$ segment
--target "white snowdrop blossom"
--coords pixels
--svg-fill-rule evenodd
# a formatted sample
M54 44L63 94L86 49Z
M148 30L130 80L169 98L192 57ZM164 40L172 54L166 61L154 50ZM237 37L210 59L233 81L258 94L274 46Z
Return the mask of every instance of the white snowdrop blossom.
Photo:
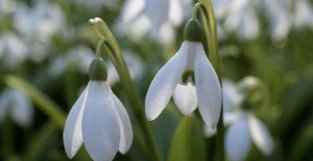
M217 76L210 62L206 56L201 42L191 41L184 41L179 50L158 72L149 87L145 101L145 112L148 120L154 120L164 109L172 96L173 96L176 104L181 112L186 115L190 114L192 112L199 106L199 110L202 117L207 126L211 128L216 127L220 115L221 107L221 87ZM191 73L184 82L183 78L186 73Z
M25 127L29 126L33 118L33 113L34 113L31 101L29 99L25 94L18 90L12 88L8 88L3 91L0 96L0 122L3 122L7 115L10 114L12 119L19 125L23 127Z
M52 36L57 33L63 33L59 34L65 37L69 35L70 31L65 31L67 30L65 21L65 17L63 12L59 5L53 1L45 0L36 0L31 7L22 2L19 3L16 7L16 9L13 15L13 25L18 32L20 33L28 47L29 55L28 53L28 58L33 61L37 63L42 62L48 55L50 51L46 49L50 46L50 41Z
M4 65L9 68L13 68L24 60L27 56L28 52L28 48L26 44L18 37L14 34L10 33L6 33L8 34L1 35L0 40L0 58L1 58Z
M270 0L264 0L264 6L265 12L268 16L271 21L271 36L274 41L279 41L284 39L288 34L291 28L291 22L292 22L290 17L291 17L288 12L288 1L284 0L278 0L274 1Z
M217 19L222 25L225 30L226 31L230 33L236 33L238 37L242 39L249 40L256 38L259 34L260 27L257 18L256 10L257 10L259 6L259 2L255 0L238 0L234 1L226 0L216 0L214 1L213 2L213 8L215 9L215 13L217 13Z
M306 0L299 0L295 1L295 10L294 14L292 18L293 21L293 25L296 27L294 28L302 28L306 26L313 28L313 8L312 8L310 3Z
M133 134L129 117L123 105L112 91L109 85L105 80L95 79L90 75L90 80L86 88L73 106L66 121L63 136L65 150L69 158L72 158L77 152L82 144L83 142L87 151L93 160L98 161L112 161L117 152L124 154L128 151L132 143Z
M273 148L273 141L271 136L265 125L257 118L251 113L247 111L242 111L235 122L230 126L226 134L225 143L225 147L226 153L228 157L231 161L243 161L247 155L250 149L251 143L252 142L256 143L255 144L263 154L267 156L271 155Z
M87 74L88 73L89 65L92 61L94 59L94 55L93 51L89 48L83 45L78 45L68 50L66 54L65 55L61 55L55 58L51 64L48 70L48 73L53 77L57 77L64 73L69 66L73 65L77 65L78 67L78 71L83 74Z
M175 28L183 23L185 17L184 13L192 13L190 12L184 12L184 10L192 10L191 0L161 0L157 1L153 0L126 0L122 8L121 12L120 19L116 25L120 33L126 34L134 40L140 40L144 36L148 34L152 39L165 44L174 42L176 36L175 32Z

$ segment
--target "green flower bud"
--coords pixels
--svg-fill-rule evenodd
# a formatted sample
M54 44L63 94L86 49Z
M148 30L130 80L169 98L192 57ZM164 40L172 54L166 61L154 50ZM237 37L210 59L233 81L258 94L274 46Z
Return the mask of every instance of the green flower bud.
M201 42L202 40L203 32L204 34L203 29L201 24L198 20L194 19L192 19L188 21L185 26L184 33L184 40L196 42Z
M95 58L92 62L89 68L89 76L90 80L99 81L106 81L107 79L107 72L106 65L103 59L101 58Z

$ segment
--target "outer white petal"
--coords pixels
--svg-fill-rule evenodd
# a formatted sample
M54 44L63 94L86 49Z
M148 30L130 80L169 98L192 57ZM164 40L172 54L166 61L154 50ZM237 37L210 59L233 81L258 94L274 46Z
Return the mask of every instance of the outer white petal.
M192 113L196 108L198 104L197 98L196 87L189 82L186 85L182 84L178 84L176 88L173 96L175 103L179 109L184 115L188 115Z
M257 118L252 114L249 114L249 126L252 138L258 148L267 156L271 154L273 149L273 141L271 136L265 125Z
M215 128L218 122L221 110L221 103L222 99L221 95L221 87L217 76L214 70L214 69L206 56L203 48L201 44L202 43L197 43L197 49L195 55L194 70L195 78L199 109L201 115L208 127Z
M151 21L153 25L157 28L159 28L169 17L169 0L145 0L145 10Z
M115 108L115 105L111 97L110 92L110 88L107 83L103 82L94 81L90 81L89 86L89 94L88 92L85 108L83 115L82 124L82 134L85 146L87 151L91 157L95 161L112 161L117 152L119 147L120 141L120 130L119 119L118 114Z
M21 126L26 127L30 124L33 117L33 108L31 103L27 96L25 95L21 92L17 90L14 90L14 96L12 102L12 109L11 114L13 119Z
M145 102L145 113L148 120L154 120L163 110L166 106L168 102L173 94L176 87L180 79L185 67L187 60L187 52L189 45L184 42L181 47L179 51L163 66L156 75L149 87L146 97Z
M238 119L228 130L226 136L225 147L226 153L228 157L231 161L243 161L246 156L250 148L251 140L251 138L247 120L247 114L242 112Z
M111 97L112 97L116 107L117 112L118 112L120 128L120 140L119 151L123 154L124 154L128 151L131 146L133 139L133 134L130 120L126 110L125 109L125 108L121 102L115 95L111 90Z
M82 125L82 118L86 102L87 95L88 95L89 86L88 84L85 90L78 99L73 106L67 118L64 129L63 136L63 140L66 153L69 158L71 158L76 154L80 147L83 141L82 136L82 129L81 131Z

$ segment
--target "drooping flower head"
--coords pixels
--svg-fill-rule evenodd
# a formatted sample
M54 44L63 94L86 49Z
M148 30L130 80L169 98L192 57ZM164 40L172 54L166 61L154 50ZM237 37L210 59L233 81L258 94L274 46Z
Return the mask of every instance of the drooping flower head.
M66 121L63 136L65 150L69 158L72 158L78 151L82 143L84 143L86 150L94 161L111 161L119 150L123 155L128 151L132 143L132 139L133 135L130 120L124 106L112 91L109 85L106 81L107 77L107 73L105 64L102 58L97 58L92 61L89 71L90 80L86 88L77 101L76 101L71 110Z
M265 100L267 93L264 88L262 83L258 79L254 77L248 76L241 80L238 84L241 94L241 102L239 103L242 109L242 110L236 112L238 116L232 122L226 134L225 143L225 150L228 157L231 161L240 161L245 159L250 149L252 141L256 146L263 154L267 156L271 155L274 147L272 138L269 131L263 123L253 113L250 109L256 106L260 107Z
M3 91L0 95L0 123L4 121L9 114L13 120L19 125L22 127L26 127L30 125L33 118L34 110L31 102L27 96L19 90L11 88L8 88Z
M206 55L201 43L202 37L202 28L200 23L196 20L192 19L186 24L184 36L185 36L185 40L178 51L158 72L152 82L148 90L145 102L145 113L148 120L154 120L164 109L172 96L174 97L174 100L179 109L183 114L187 115L194 111L198 105L200 113L204 121L209 127L214 128L217 124L220 115L221 107L221 87L216 73Z

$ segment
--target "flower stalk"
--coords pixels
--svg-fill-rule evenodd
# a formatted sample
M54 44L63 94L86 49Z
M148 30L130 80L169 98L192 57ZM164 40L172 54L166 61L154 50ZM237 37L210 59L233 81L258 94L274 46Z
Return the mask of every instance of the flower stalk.
M194 8L193 17L198 17L203 26L205 34L206 35L203 44L204 44L204 48L216 72L220 82L221 82L221 75L219 59L218 51L217 34L217 27L216 20L214 14L212 5L210 0L200 0L199 2L195 4ZM216 142L217 156L217 161L223 161L225 160L224 147L224 133L223 112L223 108L221 108L221 111L219 121L217 127L217 138Z
M107 55L111 60L115 67L117 71L121 81L124 86L130 100L133 110L141 128L149 152L153 161L160 161L160 157L157 148L156 144L153 138L152 132L148 123L145 117L144 111L144 107L138 95L133 83L128 69L125 61L122 54L119 46L115 38L106 25L100 18L96 18L89 21L90 24L94 27L96 31L99 35L101 39L98 44L98 47L104 47ZM101 55L100 53L96 55Z

